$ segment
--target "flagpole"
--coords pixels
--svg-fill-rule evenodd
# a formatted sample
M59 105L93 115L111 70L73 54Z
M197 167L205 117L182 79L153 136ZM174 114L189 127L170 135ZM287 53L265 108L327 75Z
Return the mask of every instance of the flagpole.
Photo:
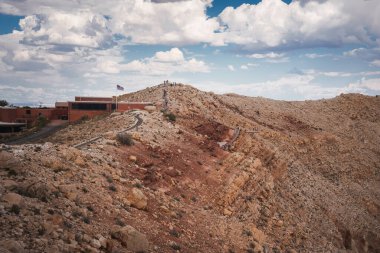
M118 111L118 95L119 91L122 92L120 91L124 91L124 87L123 87L119 85L117 85L116 88L117 88L116 101L116 111Z

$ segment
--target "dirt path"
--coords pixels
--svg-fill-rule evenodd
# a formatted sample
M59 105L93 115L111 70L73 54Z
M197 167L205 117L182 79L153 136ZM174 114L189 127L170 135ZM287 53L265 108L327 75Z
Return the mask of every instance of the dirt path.
M126 132L131 130L135 128L138 128L143 122L142 117L141 119L140 114L138 114L134 116L137 120L135 124L119 132L120 133ZM80 143L76 145L74 145L74 147L79 149L97 140L98 140L104 136L98 136L84 142Z

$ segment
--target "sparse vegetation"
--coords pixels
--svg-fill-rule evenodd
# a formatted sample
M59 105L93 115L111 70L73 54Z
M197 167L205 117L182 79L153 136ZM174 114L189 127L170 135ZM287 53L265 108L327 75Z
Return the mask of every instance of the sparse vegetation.
M20 209L21 209L18 205L14 204L14 206L13 204L10 210L10 212L11 212L17 215L20 213Z
M116 137L117 141L122 144L127 146L131 146L135 144L134 143L133 139L131 135L127 133L118 133Z
M82 218L83 222L87 224L90 224L91 222L90 218L86 216Z
M172 236L179 238L180 236L179 232L177 230L173 229L169 231L169 234Z
M75 218L81 217L82 215L82 213L80 211L76 210L75 209L72 213L72 216Z
M93 119L63 129L45 144L0 145L0 214L2 221L0 237L14 239L37 252L45 252L52 249L48 245L59 246L55 251L110 251L147 252L151 249L160 252L194 251L199 252L336 252L340 250L374 251L377 242L371 231L379 235L377 225L378 199L371 189L375 189L380 178L373 165L380 164L378 153L379 137L373 129L379 125L378 100L372 97L345 98L304 103L269 101L262 98L228 97L221 95L203 98L201 92L186 94L186 86L179 96L175 91L181 87L173 87L171 111L179 118L172 124L164 113L140 111L97 120ZM137 113L142 121L141 127L130 132L136 145L128 148L116 140L116 133L135 124ZM233 128L239 126L243 131L230 153L224 151L216 144L233 138ZM361 205L350 198L350 189L355 189L355 196L366 199ZM73 146L99 136L103 137L87 145L77 148ZM142 245L142 248L128 248L132 245ZM149 100L137 95L135 100ZM329 222L331 217L337 218L336 223ZM350 115L361 115L353 120ZM351 131L353 123L357 131ZM328 206L328 211L320 206ZM326 231L334 232L326 236ZM338 215L335 210L342 210Z
M173 250L181 250L181 249L180 245L179 245L174 242L170 244L170 245Z
M144 186L143 185L139 183L135 183L133 186L140 189Z
M36 122L37 128L41 128L45 127L48 122L47 118L43 115L40 115L37 119L37 124Z
M39 229L38 227L37 233L38 231L38 235L42 236L43 235L46 233L46 230L42 225Z
M118 191L117 190L116 186L114 185L110 185L109 187L109 191L110 190L114 192Z
M250 230L244 229L243 231L243 235L250 236L252 236L252 232Z
M118 218L115 219L115 224L121 226L125 226L126 224L122 219Z
M165 116L169 121L174 122L176 121L176 115L171 112L167 112L169 113L165 113Z
M89 116L87 115L85 115L81 117L79 121L81 122L89 120Z
M106 178L107 182L111 184L112 182L113 184L113 179L111 175L108 175L104 173L103 176Z

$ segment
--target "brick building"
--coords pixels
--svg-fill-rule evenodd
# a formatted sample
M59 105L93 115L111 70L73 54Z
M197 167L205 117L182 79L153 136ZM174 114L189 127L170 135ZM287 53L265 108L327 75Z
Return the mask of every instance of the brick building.
M67 108L20 108L4 107L0 107L0 121L4 122L13 123L26 123L28 127L35 122L39 116L43 116L49 120L67 120L67 115L68 113Z
M4 107L0 107L0 121L5 125L8 123L24 123L28 127L32 126L35 123L39 116L44 116L48 121L55 120L59 120L73 122L77 121L85 117L90 118L100 115L107 114L114 112L122 112L135 109L143 110L147 105L154 105L150 102L120 102L116 103L116 97L84 97L76 96L75 101L61 102L56 102L54 108L24 108Z
M147 102L120 102L116 104L116 103L112 101L82 101L84 100L78 101L68 102L68 118L69 122L74 122L79 120L84 117L88 117L91 118L95 116L106 114L117 111L118 112L122 112L130 110L137 109L143 110L146 106L154 104Z

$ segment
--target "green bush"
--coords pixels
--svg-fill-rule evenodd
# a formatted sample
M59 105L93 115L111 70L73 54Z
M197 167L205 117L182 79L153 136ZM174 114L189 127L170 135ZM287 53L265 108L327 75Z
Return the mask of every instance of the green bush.
M37 127L39 128L43 128L48 122L47 118L45 116L41 115L37 118Z
M18 205L14 204L13 204L10 210L10 212L14 213L18 215L20 213L20 209L21 209Z
M89 120L89 116L87 115L85 115L80 118L81 123L82 121L86 121Z
M122 144L125 145L130 146L134 145L134 143L133 139L131 135L127 133L118 133L116 137L117 141Z
M171 113L168 113L165 115L168 120L172 122L175 122L176 120L176 115L170 112Z
M0 100L0 106L6 106L10 104L5 100Z

